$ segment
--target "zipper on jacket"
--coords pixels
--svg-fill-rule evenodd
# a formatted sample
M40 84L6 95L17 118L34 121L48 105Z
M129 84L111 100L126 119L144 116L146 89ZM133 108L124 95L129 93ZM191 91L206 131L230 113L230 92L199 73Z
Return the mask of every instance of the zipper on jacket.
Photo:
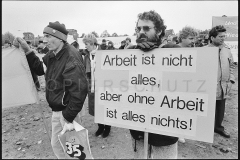
M222 77L222 73L221 60L221 56L220 58L221 54L220 56L221 49L219 49L219 60L220 72L221 74L219 84L220 82L220 86L223 92L223 89L221 85ZM222 95L223 97L225 96L223 95ZM223 93L224 95L224 92Z
M68 104L64 105L63 100L65 95L65 91L63 94L62 101L62 105L64 106L68 106L66 105Z

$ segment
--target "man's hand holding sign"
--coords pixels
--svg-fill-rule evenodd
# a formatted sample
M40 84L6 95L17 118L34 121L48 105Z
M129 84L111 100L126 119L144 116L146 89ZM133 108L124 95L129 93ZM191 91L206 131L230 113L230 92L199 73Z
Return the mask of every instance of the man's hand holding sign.
M128 50L109 52L103 52L99 51L97 55L96 78L96 102L99 107L96 108L96 113L95 122L141 131L150 132L149 143L154 145L152 141L156 135L180 137L207 142L213 142L213 137L216 83L217 71L217 62L210 61L217 58L217 48L180 48L176 49L155 49L145 54L139 50ZM121 60L129 58L128 65L119 62ZM109 77L104 79L101 77Z

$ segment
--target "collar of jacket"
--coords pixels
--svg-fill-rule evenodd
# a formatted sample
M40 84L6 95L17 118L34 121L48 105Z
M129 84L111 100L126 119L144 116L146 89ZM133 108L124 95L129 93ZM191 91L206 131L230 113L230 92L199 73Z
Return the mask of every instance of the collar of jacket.
M62 48L57 54L55 57L55 54L54 55L53 51L50 53L49 57L52 58L54 57L58 60L60 59L65 52L65 50L68 45L68 43L65 43Z

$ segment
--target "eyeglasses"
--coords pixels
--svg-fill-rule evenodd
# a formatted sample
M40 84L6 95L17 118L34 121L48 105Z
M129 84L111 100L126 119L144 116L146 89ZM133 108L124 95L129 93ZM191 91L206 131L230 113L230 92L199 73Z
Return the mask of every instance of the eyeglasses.
M155 27L144 26L140 27L139 25L137 28L136 26L136 32L140 32L142 28L144 32L147 32L151 29Z

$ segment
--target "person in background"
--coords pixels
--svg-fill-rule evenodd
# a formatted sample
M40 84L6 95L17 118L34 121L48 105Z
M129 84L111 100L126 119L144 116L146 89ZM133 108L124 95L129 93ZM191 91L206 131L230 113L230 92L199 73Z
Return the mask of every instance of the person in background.
M128 49L132 46L133 46L131 42L131 40L128 36L125 41L126 41L126 43L124 49Z
M166 38L163 38L161 43L160 48L168 43Z
M81 53L83 50L78 48L80 48L80 47L79 43L73 38L73 35L72 37L68 35L67 41L70 45L74 46L74 49L75 47L81 56L83 61L84 55L85 54Z
M26 41L18 37L14 41L15 46L17 47L21 46L25 52L29 66L36 74L40 76L45 74L46 86L46 98L50 108L52 109L52 121L51 119L52 132L51 143L54 153L58 159L66 159L64 151L58 139L58 134L63 134L67 131L74 130L73 120L81 124L80 122L78 113L80 112L83 106L87 93L87 80L86 75L84 71L84 66L79 54L75 48L67 43L66 44L68 32L64 24L60 24L57 20L56 22L50 22L48 26L45 27L43 31L44 37L44 41L48 47L50 51L42 58L43 62L38 58L35 54L27 44ZM47 69L45 73L43 63L46 65Z
M224 42L226 35L226 28L223 27L225 26L219 25L212 28L209 33L210 45L209 43L208 47L216 47L219 49L218 60L219 61L218 66L217 90L216 94L216 98L215 119L215 123L214 132L217 133L226 138L230 138L230 134L227 132L222 124L224 118L225 108L226 99L230 92L232 86L235 82L235 78L233 74L233 71L235 67L231 51L224 43Z
M42 40L39 40L37 49L35 49L39 52L37 53L42 53L42 52L44 45Z
M45 43L43 43L42 39L41 41L40 39L38 48L41 48L40 51L41 54L47 54L49 50Z
M8 48L12 46L11 42L9 40L5 40L4 43L4 48Z
M199 38L197 39L196 39L195 43L195 47L203 47L203 42L202 44L203 40L204 39Z
M72 47L73 45L75 49L76 48L79 53L79 47L80 47L77 41L77 39L76 41L72 35L68 35L67 40L68 44L72 45Z
M172 42L173 35L168 35L167 39L167 43Z
M177 44L177 40L178 38L179 37L175 36L173 37L171 42L175 44Z
M139 49L145 52L151 51L156 48L180 48L180 46L170 43L172 44L161 45L161 40L164 36L166 27L162 18L157 12L153 11L148 11L150 12L139 13L137 22L136 26L137 36L136 43L138 44L133 46L128 49ZM169 136L158 134L149 133L148 146L148 157L154 159L160 159L177 158L177 147L178 137ZM130 129L132 140L132 145L134 152L134 159L143 158L144 150L144 132Z
M114 45L112 41L109 41L108 44L107 50L115 50L115 49Z
M210 44L210 42L209 35L207 33L204 37L204 40L203 45L205 46Z
M124 49L125 45L126 45L126 41L124 40L122 41L121 42L121 47L120 45L119 49Z
M74 41L71 45L73 46L79 51L80 46L77 41Z
M178 45L183 48L190 47L194 47L195 45L196 36L198 35L197 31L193 28L189 26L184 26L186 27L182 28L183 29L179 31L179 43ZM180 138L179 136L179 142L184 143L185 143L185 139L184 138Z
M102 44L100 46L101 50L106 50L107 48L106 40L104 39L102 39Z
M97 40L95 36L91 33L84 36L83 41L84 44L86 49L80 53L85 52L84 60L83 60L88 81L88 102L89 114L93 116L95 115L94 109L95 107L95 98L94 100L95 94L95 68L96 60L95 55L97 54L97 50L101 50L101 47L97 44ZM98 138L98 136L102 135L103 138L105 138L109 135L111 127L112 126L102 124L98 124L98 129L95 134Z
M187 26L185 27L181 30L179 32L179 44L178 44L179 46L184 48L187 47L194 47L196 36L198 35L197 31L194 28Z

